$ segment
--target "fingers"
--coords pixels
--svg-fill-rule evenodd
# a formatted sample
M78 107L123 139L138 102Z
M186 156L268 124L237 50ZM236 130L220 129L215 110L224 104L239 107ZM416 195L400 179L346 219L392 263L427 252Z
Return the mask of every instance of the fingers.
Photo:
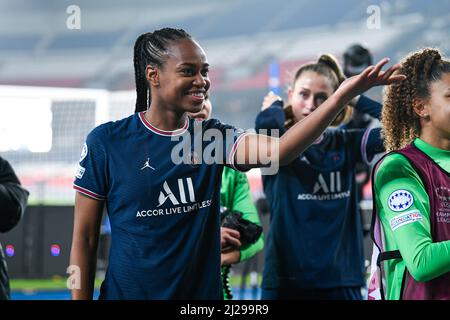
M221 227L221 235L228 235L235 238L239 239L240 238L240 234L239 231L225 227Z
M372 72L375 67L374 66L370 66L366 68L360 75L360 76L364 78L368 77L371 72Z
M375 66L371 73L369 73L369 77L376 76L377 76L383 67L383 66L387 64L390 60L389 58L384 58L378 62Z
M221 245L222 249L223 249L229 246L240 247L242 245L240 241L239 242L240 234L238 231L228 228L222 227L221 230Z
M380 73L380 76L385 80L389 79L392 74L397 70L400 68L400 64L396 64L392 66L389 69L384 72Z
M228 235L225 235L224 239L225 243L225 245L230 245L238 248L241 247L242 244L241 243L239 240L239 239L232 237Z
M371 78L373 82L372 85L388 85L400 81L404 80L406 77L403 75L393 75L395 71L396 71L401 67L400 64L396 64L387 69L384 73L381 69L391 60L388 58L384 58L378 62L375 66L372 66L372 68L369 72L370 67L365 70L361 75L364 77Z
M386 80L386 84L389 84L387 85L397 82L402 81L406 79L406 76L404 75L394 75L396 76L391 76L390 78Z
M393 75L395 71L397 71L401 66L400 64L396 64L392 66L385 72L381 72L378 77L379 77L379 83L382 84L391 84L406 79L406 76L399 74Z

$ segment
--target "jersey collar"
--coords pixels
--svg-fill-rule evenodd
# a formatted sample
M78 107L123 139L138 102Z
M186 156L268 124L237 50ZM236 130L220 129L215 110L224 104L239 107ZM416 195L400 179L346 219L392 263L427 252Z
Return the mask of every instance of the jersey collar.
M154 126L149 122L147 120L145 117L145 111L141 112L139 112L138 115L141 121L146 128L154 133L155 133L162 136L175 136L183 134L187 129L189 125L189 121L187 116L186 119L184 126L182 128L171 131L163 130L158 128Z

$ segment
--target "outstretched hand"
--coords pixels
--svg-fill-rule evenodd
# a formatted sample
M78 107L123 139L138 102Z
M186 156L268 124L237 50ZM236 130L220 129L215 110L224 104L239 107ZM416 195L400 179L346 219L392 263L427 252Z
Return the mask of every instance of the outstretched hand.
M384 65L385 65L389 62L389 58L384 58L378 62L375 66L370 66L366 68L363 72L358 75L349 78L344 81L336 92L342 94L345 98L349 100L356 96L361 94L373 87L383 85L387 85L407 79L404 75L398 74L394 75L393 73L400 68L400 64L396 64L392 66L385 71L381 71Z

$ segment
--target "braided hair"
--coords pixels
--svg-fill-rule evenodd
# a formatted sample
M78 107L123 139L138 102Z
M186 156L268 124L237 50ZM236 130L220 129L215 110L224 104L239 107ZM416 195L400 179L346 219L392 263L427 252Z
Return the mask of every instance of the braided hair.
M430 86L432 82L439 81L442 77L444 73L450 72L450 61L442 58L440 52L436 49L428 48L412 53L402 60L401 66L396 72L406 76L405 80L391 85L386 89L383 103L382 118L384 141L386 151L398 150L410 144L414 139L420 135L421 128L419 116L414 112L414 107L419 105L422 101L430 98Z
M141 34L137 39L134 46L134 65L136 89L137 98L136 99L135 112L139 112L147 110L151 100L150 91L145 72L147 66L150 65L162 68L165 62L165 56L167 55L171 42L182 39L191 39L191 36L187 32L182 29L164 28L152 32Z

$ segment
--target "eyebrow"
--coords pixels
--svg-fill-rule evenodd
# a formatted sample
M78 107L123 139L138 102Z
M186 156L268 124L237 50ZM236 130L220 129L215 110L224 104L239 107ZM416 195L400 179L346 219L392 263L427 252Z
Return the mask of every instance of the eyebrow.
M184 62L179 65L177 66L179 67L188 66L192 66L196 67L197 65L196 63L190 62ZM209 67L210 65L208 63L204 63L202 66L203 68L205 67Z
M320 91L315 94L317 95L323 95L328 96L326 92L324 91ZM305 87L301 87L298 89L304 90L309 92L313 91L312 90Z

